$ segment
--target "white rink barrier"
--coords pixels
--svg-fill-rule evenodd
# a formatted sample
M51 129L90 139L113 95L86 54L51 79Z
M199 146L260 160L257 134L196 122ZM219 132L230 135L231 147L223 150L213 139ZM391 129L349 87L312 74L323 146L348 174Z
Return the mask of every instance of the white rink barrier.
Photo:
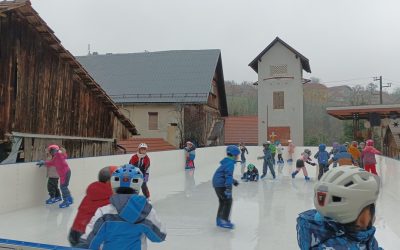
M34 161L30 163L24 163L4 165L0 165L0 198L2 202L0 204L0 214L20 209L24 209L42 205L44 200L47 199L47 186L46 167L39 168ZM71 169L72 174L70 184L71 193L75 196L80 197L84 195L87 185L96 180L99 170L106 166L114 165L118 166L128 163L131 156L129 153L125 155L120 155L69 159L68 163ZM156 183L158 178L184 170L184 150L174 150L172 151L153 152L148 154L151 160L150 175L153 185ZM225 146L201 148L196 150L196 154L195 165L199 167L214 168L218 166L219 162L225 155ZM252 163L261 171L263 162L262 160L257 160L257 156L263 156L262 147L258 146L248 146L249 154L246 156L247 160L247 164ZM399 161L394 160L384 157L380 157L378 161L378 169L381 173L380 176L385 176L385 171L382 173L379 162L383 160L390 162L387 166L399 166ZM294 162L290 170L294 170L295 160L299 158L305 147L296 147L295 153L293 158ZM317 167L307 166L310 177L316 177ZM400 176L397 168L391 168L387 170L395 174L396 178ZM287 148L284 147L283 156L285 163L288 158ZM318 151L317 147L308 147L312 152L312 156ZM235 172L236 175L240 174L240 168L238 163ZM400 184L394 183L390 180L390 185L394 185L398 188Z

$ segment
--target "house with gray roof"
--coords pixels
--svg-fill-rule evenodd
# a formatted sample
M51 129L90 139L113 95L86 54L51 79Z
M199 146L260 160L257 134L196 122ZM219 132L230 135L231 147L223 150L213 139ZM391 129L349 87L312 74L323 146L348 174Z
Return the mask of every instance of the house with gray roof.
M223 122L221 118L228 115L221 55L221 51L217 49L211 50L186 50L151 52L119 54L110 54L100 55L95 53L77 58L94 79L98 82L126 116L135 121L136 128L142 137L151 138L161 138L178 147L187 140L194 140L200 145L217 145L223 143Z

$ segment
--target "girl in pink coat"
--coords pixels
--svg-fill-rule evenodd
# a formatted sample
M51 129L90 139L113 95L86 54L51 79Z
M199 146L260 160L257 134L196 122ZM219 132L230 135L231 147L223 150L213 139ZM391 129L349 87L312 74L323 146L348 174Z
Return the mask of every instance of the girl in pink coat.
M47 167L55 167L60 179L60 187L63 199L63 202L58 207L63 208L69 207L73 203L73 199L68 188L71 175L70 169L66 161L67 157L66 153L61 151L59 145L50 145L47 149L52 156L52 160L45 161L41 160L37 165L40 167L44 165Z

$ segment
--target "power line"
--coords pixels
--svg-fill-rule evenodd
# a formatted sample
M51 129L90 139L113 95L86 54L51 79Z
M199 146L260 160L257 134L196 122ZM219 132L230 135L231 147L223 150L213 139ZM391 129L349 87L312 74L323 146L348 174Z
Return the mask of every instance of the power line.
M320 82L323 84L328 83L343 82L353 81L358 80L371 79L374 77L372 76L370 77L364 77L349 79L342 80L326 81Z

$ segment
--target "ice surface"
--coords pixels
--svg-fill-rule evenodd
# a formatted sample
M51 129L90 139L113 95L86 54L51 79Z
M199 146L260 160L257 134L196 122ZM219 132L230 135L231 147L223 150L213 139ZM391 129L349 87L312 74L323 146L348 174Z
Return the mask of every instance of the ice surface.
M166 225L168 234L166 242L159 244L149 244L149 249L193 250L216 249L248 250L259 249L298 249L295 226L298 213L313 207L313 187L315 183L315 178L310 182L306 182L301 171L293 181L289 174L292 170L287 164L282 174L278 174L276 181L269 175L264 179L257 182L240 183L239 187L233 189L233 195L234 199L231 219L236 225L235 230L231 231L217 228L215 222L216 213L218 202L210 181L216 166L199 164L194 173L182 171L151 179L149 184L152 195L152 202L160 218ZM0 238L6 238L67 246L67 234L74 218L79 203L75 203L72 208L60 209L55 205L41 206L0 214ZM378 243L386 249L399 249L400 243L400 216L397 216L400 205L400 165L398 161L380 157L379 166L379 173L382 178L382 191L378 201L376 222ZM310 175L315 176L315 167L307 166ZM238 165L235 175L239 179L240 169ZM256 165L261 171L261 161L257 161ZM79 202L81 198L75 194L75 199Z

